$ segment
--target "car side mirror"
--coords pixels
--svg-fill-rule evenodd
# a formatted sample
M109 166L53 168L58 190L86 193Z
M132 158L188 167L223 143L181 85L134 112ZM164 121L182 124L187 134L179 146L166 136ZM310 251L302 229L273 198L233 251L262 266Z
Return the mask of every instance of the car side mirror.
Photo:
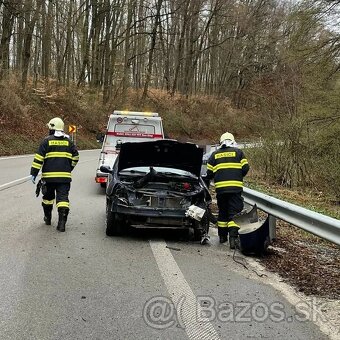
M112 169L108 166L101 165L103 166L100 167L100 171L104 173L111 173Z
M120 140L118 140L115 146L116 150L120 150L122 145L122 141Z

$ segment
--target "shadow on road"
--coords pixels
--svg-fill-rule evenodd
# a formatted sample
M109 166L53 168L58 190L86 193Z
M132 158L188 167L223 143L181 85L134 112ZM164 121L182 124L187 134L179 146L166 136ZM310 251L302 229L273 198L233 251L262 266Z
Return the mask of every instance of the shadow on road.
M190 234L188 230L166 229L154 229L150 228L144 229L130 228L124 235L120 236L121 238L139 240L156 240L163 239L167 241L181 242L192 243L197 243L191 240Z

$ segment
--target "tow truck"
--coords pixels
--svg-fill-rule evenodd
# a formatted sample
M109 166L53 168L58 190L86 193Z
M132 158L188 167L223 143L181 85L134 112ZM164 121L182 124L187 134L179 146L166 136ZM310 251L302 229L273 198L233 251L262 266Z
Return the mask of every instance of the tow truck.
M112 168L120 149L122 143L129 142L151 141L160 139L164 139L164 134L162 120L158 113L152 112L147 112L125 111L115 110L109 117L106 132L104 136L96 173L95 181L103 187L106 187L107 179L108 174L100 171L100 167L104 165Z

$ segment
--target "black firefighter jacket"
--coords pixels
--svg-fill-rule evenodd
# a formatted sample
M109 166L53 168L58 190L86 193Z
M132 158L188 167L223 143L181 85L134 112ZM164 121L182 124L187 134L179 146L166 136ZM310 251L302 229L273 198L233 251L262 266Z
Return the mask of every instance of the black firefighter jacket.
M214 179L216 194L242 192L243 188L243 177L248 173L249 169L249 165L247 160L244 155L243 151L237 148L233 147L227 147L223 146L215 152L213 152L208 161L207 166L207 179L209 180Z
M76 165L79 159L79 154L73 142L68 137L55 137L54 135L50 135L43 140L34 158L31 169L31 175L36 177L38 174L40 169L42 168L42 178L47 182L53 182L64 183L71 182L71 172Z

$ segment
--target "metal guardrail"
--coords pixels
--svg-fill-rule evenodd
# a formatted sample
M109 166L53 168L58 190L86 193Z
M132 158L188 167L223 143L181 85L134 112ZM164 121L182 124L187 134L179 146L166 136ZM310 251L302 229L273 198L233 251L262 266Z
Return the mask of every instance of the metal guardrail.
M302 229L338 245L340 245L340 220L326 216L299 206L267 195L248 188L244 188L243 195L245 202L252 205L256 204L259 209L264 211L270 215L285 221Z
M269 214L270 240L275 239L276 233L276 218L283 220L306 231L338 245L340 245L340 220L326 216L299 206L267 195L248 188L244 188L243 195L245 202L251 205L255 205L261 210ZM207 145L206 153L203 159L202 171L201 172L202 175L206 173L206 165L209 154L217 149L218 145ZM262 146L261 142L256 143L240 142L238 144L240 148Z
M245 141L237 141L236 146L241 149L248 148L253 148L260 147L263 145L262 141L257 142ZM213 144L211 145L205 145L205 153L207 154L216 150L220 147L220 144Z

